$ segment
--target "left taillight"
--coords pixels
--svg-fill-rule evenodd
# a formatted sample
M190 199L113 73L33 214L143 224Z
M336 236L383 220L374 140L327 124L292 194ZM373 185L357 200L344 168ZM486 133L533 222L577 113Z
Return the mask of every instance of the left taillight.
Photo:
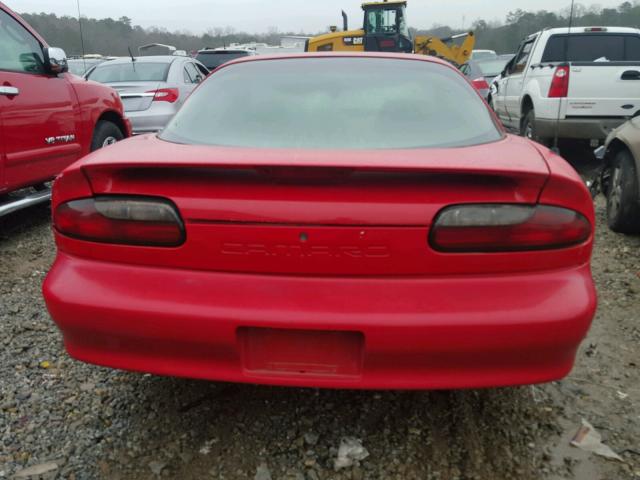
M591 236L592 228L587 218L578 212L558 206L540 205L481 204L479 205L462 205L449 207L440 212L431 230L430 243L435 250L443 252L499 252L541 250L565 248L581 244L587 241Z
M168 200L160 198L142 197L99 196L68 201L57 206L53 215L54 228L60 233L68 237L95 242L141 246L176 247L184 243L186 236L183 222L174 204Z
M472 81L472 84L476 90L489 90L490 88L489 84L488 83L485 78L481 77Z
M153 91L153 90L146 93L155 93L153 99L154 102L162 102L175 103L179 98L180 91L176 88L163 88L165 89L160 89Z
M570 69L568 65L561 65L556 68L553 76L548 95L549 98L566 98L568 95L570 76Z

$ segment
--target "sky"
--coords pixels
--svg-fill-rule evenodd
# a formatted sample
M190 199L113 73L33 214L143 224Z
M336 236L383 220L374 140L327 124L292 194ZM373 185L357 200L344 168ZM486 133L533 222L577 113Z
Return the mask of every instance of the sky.
M351 27L360 27L362 23L360 0L107 0L80 0L82 16L96 18L128 16L134 23L144 27L157 26L172 30L187 30L194 33L202 33L213 27L233 27L236 31L265 32L276 26L280 32L292 31L317 32L326 30L327 25L342 25L340 12L343 8L349 15ZM409 0L408 7L409 25L418 28L429 28L435 24L446 25L461 29L469 27L473 21L479 19L503 21L509 11L519 9L560 11L570 5L570 0ZM23 13L42 12L77 16L76 0L2 0L13 10ZM624 0L598 0L597 5L607 7L619 5Z

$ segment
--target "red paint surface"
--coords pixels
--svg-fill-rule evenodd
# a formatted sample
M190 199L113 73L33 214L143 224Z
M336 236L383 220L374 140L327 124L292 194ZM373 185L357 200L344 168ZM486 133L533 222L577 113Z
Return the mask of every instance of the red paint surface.
M67 201L94 195L131 194L166 197L175 204L185 225L186 242L177 248L110 245L71 239L57 232L58 257L43 286L48 308L63 333L67 349L73 357L96 364L151 373L225 381L338 388L424 389L485 387L537 383L563 378L571 369L578 346L586 334L596 309L596 296L589 265L593 238L570 248L541 251L497 253L440 253L429 247L430 226L442 207L466 203L511 203L555 205L576 210L594 224L592 198L576 173L560 158L526 140L509 136L494 144L467 148L399 151L280 151L173 145L150 136L132 139L91 155L65 171L54 188L53 208Z
M0 194L50 180L75 161L89 153L94 129L99 119L104 115L114 114L123 120L124 112L122 104L116 92L111 88L92 82L88 82L69 74L54 75L4 71L0 71L0 85L17 87L21 92L16 96L0 96ZM0 2L0 8L15 19L45 47L46 43L26 22ZM75 135L75 141L47 145L45 138ZM130 136L130 128L125 134Z

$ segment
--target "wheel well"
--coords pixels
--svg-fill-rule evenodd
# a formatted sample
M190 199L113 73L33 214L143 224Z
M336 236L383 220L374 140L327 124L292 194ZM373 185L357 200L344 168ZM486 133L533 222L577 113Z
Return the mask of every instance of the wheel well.
M521 117L524 118L530 111L534 109L533 101L532 101L531 97L527 96L525 96L522 102L521 111Z
M113 111L107 111L102 113L102 115L98 118L98 122L103 121L108 121L114 124L119 128L125 138L127 135L127 130L124 121L121 116L117 113Z
M522 129L524 121L527 115L530 111L534 109L533 101L532 101L531 97L527 96L526 95L523 99L521 107L520 126L521 130Z
M604 160L605 166L609 166L616 155L620 152L625 150L629 151L629 147L623 142L616 138L609 144Z

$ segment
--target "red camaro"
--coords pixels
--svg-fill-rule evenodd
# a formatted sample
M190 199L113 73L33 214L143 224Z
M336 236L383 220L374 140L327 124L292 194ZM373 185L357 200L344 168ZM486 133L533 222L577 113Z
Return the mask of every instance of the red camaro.
M592 199L579 177L565 161L536 143L506 134L481 98L459 72L444 62L429 57L389 54L308 54L291 57L254 57L222 66L200 85L162 134L137 137L95 152L66 170L55 183L53 207L58 256L43 286L47 306L62 331L67 351L78 360L121 369L223 381L298 386L381 389L442 389L528 384L556 380L568 374L594 315L596 295L590 269L594 224Z

